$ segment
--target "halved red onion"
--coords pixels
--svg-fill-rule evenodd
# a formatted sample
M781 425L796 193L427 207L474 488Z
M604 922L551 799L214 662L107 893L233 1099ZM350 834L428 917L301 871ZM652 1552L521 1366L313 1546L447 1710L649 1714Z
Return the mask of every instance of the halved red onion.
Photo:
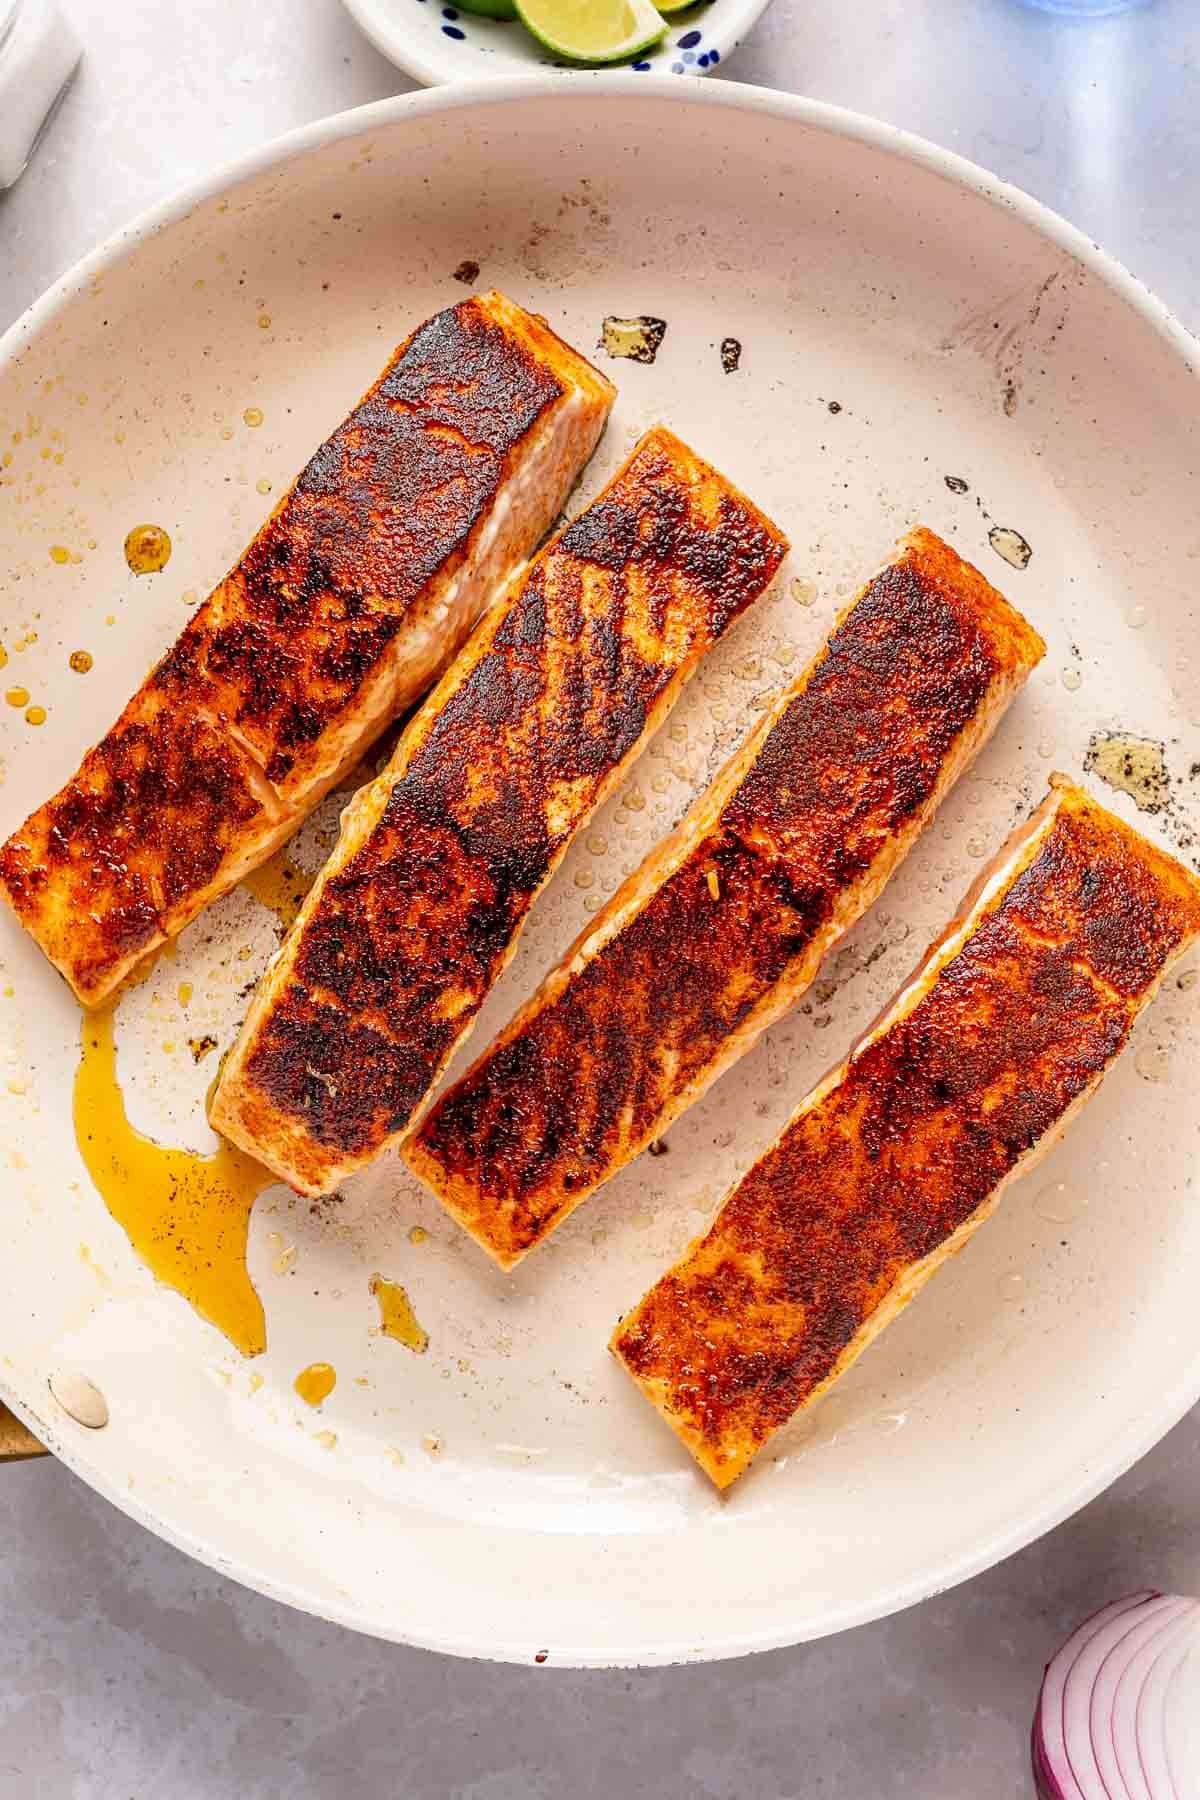
M1200 1770L1192 1766L1200 1737L1193 1715L1200 1700L1200 1601L1146 1590L1110 1604L1079 1626L1047 1666L1032 1729L1032 1761L1040 1800L1200 1800Z

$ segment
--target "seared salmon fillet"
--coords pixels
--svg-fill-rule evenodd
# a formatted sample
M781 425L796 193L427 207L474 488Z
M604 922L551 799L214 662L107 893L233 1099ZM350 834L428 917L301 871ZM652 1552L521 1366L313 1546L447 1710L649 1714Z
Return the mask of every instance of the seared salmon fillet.
M917 528L846 609L814 662L786 689L676 830L622 886L487 1052L433 1110L405 1151L410 1165L502 1267L514 1265L592 1192L656 1138L806 990L828 950L874 900L951 785L975 754L1045 648L1039 636L985 579L931 532Z
M493 292L465 300L422 324L398 350L360 404L318 450L228 576L214 590L70 782L0 847L0 892L85 1005L102 1002L136 963L269 856L396 715L422 693L459 648L486 603L547 531L600 436L615 393L610 383L536 317Z
M219 1084L210 1116L215 1129L247 1148L301 1192L321 1195L404 1133L511 956L529 909L574 837L663 720L701 656L769 583L787 548L785 539L754 506L669 432L649 431L595 502L563 530L493 609L408 729L387 769L346 809L339 843L263 982Z
M1200 881L1063 776L1055 776L1045 802L1009 840L905 987L842 1062L808 1095L774 1144L734 1188L711 1227L618 1326L611 1348L717 1486L728 1487L773 1433L824 1392L991 1213L1006 1185L1038 1161L1102 1079L1167 970L1200 934Z

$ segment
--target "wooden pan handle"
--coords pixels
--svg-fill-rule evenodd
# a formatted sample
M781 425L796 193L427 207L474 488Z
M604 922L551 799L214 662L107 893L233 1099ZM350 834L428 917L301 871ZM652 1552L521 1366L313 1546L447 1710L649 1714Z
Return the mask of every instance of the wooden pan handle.
M4 1405L0 1402L0 1462L21 1460L48 1454L44 1447Z

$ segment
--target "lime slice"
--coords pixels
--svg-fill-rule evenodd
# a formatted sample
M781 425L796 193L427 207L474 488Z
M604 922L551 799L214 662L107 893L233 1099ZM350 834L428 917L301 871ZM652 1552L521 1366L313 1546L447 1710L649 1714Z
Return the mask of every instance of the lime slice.
M514 19L517 15L516 7L512 0L454 0L459 10L475 15L500 19ZM693 0L683 0L683 3L691 4Z
M516 0L518 15L537 40L556 55L577 62L608 63L632 56L659 41L667 30L666 23L649 0Z
M697 0L661 0L656 9L665 16L672 15L691 8L697 4Z

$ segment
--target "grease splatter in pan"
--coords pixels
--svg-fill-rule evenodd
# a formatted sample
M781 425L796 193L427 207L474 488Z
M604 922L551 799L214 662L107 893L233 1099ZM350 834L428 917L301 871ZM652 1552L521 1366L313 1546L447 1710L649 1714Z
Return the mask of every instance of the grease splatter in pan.
M1022 534L1010 527L992 525L988 533L989 543L998 555L1015 569L1023 570L1028 566L1033 554L1032 548Z
M720 346L720 357L723 370L727 373L735 372L739 367L742 350L741 341L734 337L728 336L723 339Z
M1085 760L1085 770L1096 775L1109 786L1132 797L1139 810L1151 814L1161 813L1170 801L1170 778L1166 763L1164 744L1153 740L1121 732L1096 732L1091 737Z
M663 319L647 315L625 318L607 315L602 322L602 347L610 357L626 359L645 364L653 364L666 333L668 323Z
M127 565L135 575L153 574L161 571L169 561L172 549L171 537L163 527L153 524L141 524L133 527L128 533L124 542L124 552Z
M398 1342L417 1354L423 1354L428 1347L429 1337L417 1320L408 1295L402 1285L386 1280L381 1274L375 1274L370 1281L370 1291L377 1301L380 1311L380 1332Z

